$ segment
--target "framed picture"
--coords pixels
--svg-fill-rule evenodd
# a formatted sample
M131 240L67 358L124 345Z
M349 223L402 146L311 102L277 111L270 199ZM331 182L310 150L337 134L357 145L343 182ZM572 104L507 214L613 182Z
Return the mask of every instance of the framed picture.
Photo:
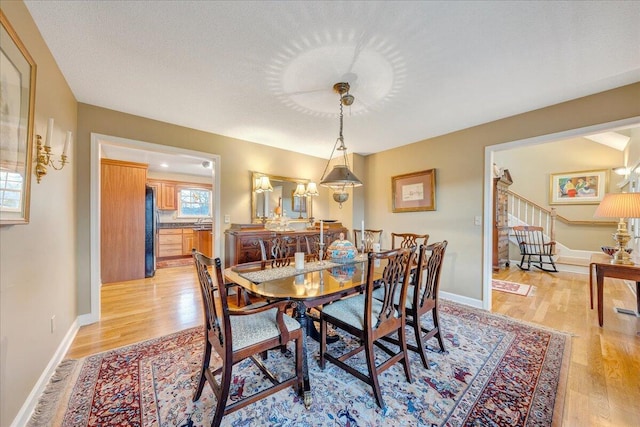
M608 184L608 170L592 170L590 171L567 172L550 174L550 189L549 204L597 204L603 200Z
M31 177L35 95L36 65L4 14L0 11L1 32L0 37L0 82L2 86L0 92L0 225L9 224L27 224L29 220L29 209Z
M294 196L295 190L292 190L291 194L292 206L292 211L295 213L306 213L307 209L307 198L305 195L304 197Z
M436 211L436 197L435 190L436 182L435 169L428 170L401 175L392 177L392 212Z

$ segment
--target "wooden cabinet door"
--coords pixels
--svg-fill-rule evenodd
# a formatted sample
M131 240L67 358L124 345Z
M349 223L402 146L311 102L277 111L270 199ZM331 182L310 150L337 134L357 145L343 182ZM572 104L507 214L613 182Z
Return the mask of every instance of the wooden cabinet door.
M173 183L161 182L161 191L162 195L161 199L162 203L162 207L159 209L168 210L177 210L176 195L176 187Z
M145 278L145 189L147 165L129 162L125 162L103 159L101 163L101 236L100 240L101 248L101 283L108 283Z
M183 229L182 240L182 255L191 255L192 251L196 244L194 232L192 229Z

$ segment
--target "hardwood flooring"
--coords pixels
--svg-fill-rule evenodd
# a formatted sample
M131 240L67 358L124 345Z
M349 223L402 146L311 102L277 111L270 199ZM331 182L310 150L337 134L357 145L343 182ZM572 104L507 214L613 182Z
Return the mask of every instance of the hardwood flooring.
M606 279L604 302L604 326L600 328L597 321L597 309L589 309L588 275L569 273L524 272L513 266L494 275L498 279L533 285L528 297L493 291L493 311L527 322L541 325L572 334L571 360L563 416L563 426L640 427L640 319L614 312L614 307L635 308L635 297L630 287L620 280ZM78 358L148 339L157 337L202 324L203 317L197 281L193 267L177 267L158 270L154 278L109 284L102 287L102 318L98 323L81 327L66 357Z

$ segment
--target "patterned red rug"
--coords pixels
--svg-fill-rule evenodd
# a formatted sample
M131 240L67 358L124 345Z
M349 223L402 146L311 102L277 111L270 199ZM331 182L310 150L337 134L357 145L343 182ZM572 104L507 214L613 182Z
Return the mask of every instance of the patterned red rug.
M571 340L568 335L522 323L457 304L442 302L441 321L448 352L440 353L431 348L429 370L424 369L417 354L411 352L412 385L406 382L402 368L398 365L384 372L379 379L387 408L383 410L377 407L370 387L329 363L323 372L316 363L318 344L309 340L309 365L314 401L308 411L291 387L225 417L221 425L341 426L421 425L430 426L545 426L560 424ZM215 399L208 385L199 402L191 402L202 351L202 329L196 328L75 361L64 361L43 396L29 425L80 426L210 426ZM265 382L252 363L245 361L234 369L234 388L231 398L250 393ZM282 358L291 356L273 350L265 362L276 372L284 373L293 363L283 363ZM355 343L344 339L330 346L340 350Z
M494 279L492 281L492 290L495 290L503 292L526 296L530 293L531 289L530 285L513 282L506 281Z

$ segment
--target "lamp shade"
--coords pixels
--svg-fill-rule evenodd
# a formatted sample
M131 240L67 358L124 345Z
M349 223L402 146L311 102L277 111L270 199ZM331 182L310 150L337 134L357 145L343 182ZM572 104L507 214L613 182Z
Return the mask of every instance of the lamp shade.
M320 182L320 185L327 187L334 188L343 188L346 186L351 186L355 187L363 185L361 181L351 172L347 165L343 164L339 164L334 166L333 170Z
M306 195L305 192L305 185L302 183L298 183L295 191L294 192L293 196L298 197L303 197Z
M316 183L314 182L309 182L307 185L305 194L308 196L319 196L319 194Z
M256 187L255 191L259 193L264 192L273 191L273 188L270 182L270 181L269 177L265 176L261 176L263 177L258 178L256 183Z
M640 218L640 193L610 193L606 194L594 213L594 217L623 218Z

